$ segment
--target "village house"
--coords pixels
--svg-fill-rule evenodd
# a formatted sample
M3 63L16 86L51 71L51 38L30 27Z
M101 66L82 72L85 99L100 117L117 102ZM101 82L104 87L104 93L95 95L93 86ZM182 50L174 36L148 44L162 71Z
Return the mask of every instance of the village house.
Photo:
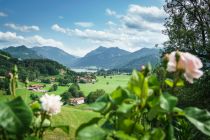
M78 76L77 78L77 82L80 83L90 83L94 82L95 84L96 80L92 78L92 77L88 75L89 76L83 76L85 77Z
M45 85L33 84L35 85L31 85L26 89L31 90L37 92L44 92L42 93L48 92L46 90L42 90L43 87L44 89Z
M70 104L74 105L78 105L86 103L85 102L85 98L84 97L81 97L77 98L70 98L69 100Z

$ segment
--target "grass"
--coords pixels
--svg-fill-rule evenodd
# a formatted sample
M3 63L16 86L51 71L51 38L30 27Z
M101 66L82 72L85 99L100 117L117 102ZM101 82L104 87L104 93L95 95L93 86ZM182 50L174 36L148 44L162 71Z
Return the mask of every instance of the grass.
M99 114L88 110L83 110L70 106L64 106L62 109L61 113L55 116L53 116L52 120L53 124L52 125L56 124L57 125L69 125L70 129L69 134L71 135L66 135L65 133L58 129L52 132L50 132L46 133L45 138L45 139L49 140L54 139L70 140L68 139L74 140L75 138L75 133L77 128L82 124L89 121L90 120L95 117L99 116Z
M108 76L105 78L102 76L98 76L97 78L97 82L93 84L91 83L79 84L81 91L83 91L85 96L86 96L92 91L94 91L98 89L102 89L106 91L106 93L110 93L114 90L119 86L124 87L126 87L130 77L129 75L115 75L113 76ZM54 94L59 95L68 90L69 87L67 86L58 86L58 90L53 92L48 93L50 94ZM47 86L42 90L46 90L48 91L52 85L53 84L49 84L34 82L29 83L32 84L44 84ZM39 93L42 94L44 93Z
M52 117L52 124L61 125L69 125L70 129L69 135L65 134L62 130L58 129L55 129L54 131L46 133L44 139L47 140L53 140L57 139L64 140L70 140L68 139L74 140L75 138L75 133L77 128L82 124L99 115L100 114L87 110L82 109L89 105L83 104L83 105L77 106L63 106L62 109L61 113ZM105 79L103 76L97 77L97 82L94 84L90 83L86 84L80 84L80 87L86 96L92 91L94 91L98 89L103 89L108 93L110 93L119 86L125 87L126 86L130 76L126 75L116 75L111 78L108 75ZM44 94L44 93L35 92L27 90L22 83L19 83L19 86L16 91L17 96L21 96L25 101L26 103L30 103L31 102L30 95L32 93L40 96ZM68 87L63 86L59 86L57 91L48 93L51 94L61 95L64 91L68 90ZM6 101L11 99L13 98L9 95L2 95L5 93L2 91L0 91L0 101ZM49 83L44 89L44 90L48 90L51 86ZM33 82L30 84L38 84L34 82ZM42 83L37 83L40 84L44 84Z
M105 77L107 78L105 78L102 76L97 77L97 82L94 84L90 83L84 84L79 84L81 89L81 91L83 91L86 96L92 91L94 91L98 89L103 89L107 92L105 93L110 93L114 90L119 86L124 87L126 87L129 80L130 76L126 75L114 75L116 76L111 76L113 78L110 78L110 76Z

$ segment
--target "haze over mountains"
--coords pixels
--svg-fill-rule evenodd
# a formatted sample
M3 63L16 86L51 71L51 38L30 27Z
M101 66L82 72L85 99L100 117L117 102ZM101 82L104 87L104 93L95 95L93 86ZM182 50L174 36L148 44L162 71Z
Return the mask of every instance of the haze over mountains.
M94 50L88 53L83 57L80 58L70 54L58 48L49 46L37 47L32 48L28 48L25 46L20 46L16 47L9 47L2 50L9 53L13 56L20 59L42 59L44 58L51 59L71 68L82 68L93 67L111 69L129 69L140 68L141 65L146 65L144 64L150 63L153 65L158 64L160 55L159 51L161 50L154 48L144 48L132 53L125 50L123 50L117 47L106 48L101 46Z

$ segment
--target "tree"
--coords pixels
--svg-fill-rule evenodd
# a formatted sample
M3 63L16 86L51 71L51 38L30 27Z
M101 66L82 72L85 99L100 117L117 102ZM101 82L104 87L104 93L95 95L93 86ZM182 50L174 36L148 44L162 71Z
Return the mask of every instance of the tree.
M165 44L166 47L164 52L170 52L174 50L187 51L192 53L196 55L201 58L205 65L206 70L208 67L207 63L209 63L210 59L210 5L210 1L208 0L166 0L166 4L164 8L166 12L169 16L166 20L166 21L165 25L166 29L164 33L168 35L169 39Z
M66 104L68 103L70 98L75 98L84 97L84 94L81 90L80 92L80 88L78 84L77 83L73 83L69 88L68 91L64 92L61 96L62 97L62 101Z
M96 91L92 92L91 91L87 97L86 101L88 102L86 103L94 103L97 99L105 94L105 91L102 89L97 89Z
M183 94L177 94L180 100L179 106L185 107L191 105L198 106L198 107L210 109L210 105L208 103L210 100L209 94L210 92L209 82L210 76L209 70L210 66L210 12L210 0L166 0L167 3L164 7L165 11L168 15L165 24L166 30L163 32L170 37L168 41L164 43L165 47L163 54L168 53L172 51L177 50L193 53L201 59L204 65L204 76L193 85L186 85L183 89L178 92Z
M57 84L53 84L51 88L50 87L49 92L57 91L58 87L58 85Z

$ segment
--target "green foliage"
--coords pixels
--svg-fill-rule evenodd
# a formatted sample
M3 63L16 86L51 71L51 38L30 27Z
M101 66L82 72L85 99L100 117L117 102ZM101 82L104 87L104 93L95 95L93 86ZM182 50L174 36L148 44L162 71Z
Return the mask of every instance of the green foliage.
M203 77L202 77L192 85L186 84L183 88L176 91L177 95L175 95L179 98L179 102L178 106L183 107L191 106L192 104L200 108L205 108L210 110L210 104L209 106L210 98L209 94L210 92L210 76L209 72L210 62L210 51L209 47L210 43L209 39L210 35L210 30L209 11L210 7L209 0L196 1L182 0L174 0L172 1L167 1L164 7L165 11L169 15L166 20L165 25L166 29L164 33L168 35L169 39L168 41L164 43L165 47L163 53L163 54L168 53L175 50L178 50L192 53L199 57L202 60L204 67L203 66L204 73ZM199 134L196 139L208 139Z
M0 111L0 140L1 138L5 139L9 138L14 139L22 139L25 133L29 130L32 119L32 113L30 109L19 96L18 98L6 103L1 102L0 105L1 110Z
M0 53L0 68L1 66L0 72L0 76L4 76L9 72L11 72L11 68L15 65L17 65L19 72L19 80L23 82L26 78L27 76L29 80L32 81L39 78L41 76L52 76L60 74L61 69L62 70L69 76L74 77L78 74L68 69L64 66L52 60L46 59L30 59L19 61L18 59L14 58L13 58L8 54L2 51ZM68 79L69 77L65 78ZM73 79L72 77L71 80Z
M186 118L193 124L194 124L196 128L203 132L205 134L209 136L210 136L210 132L209 134L210 128L210 113L206 110L202 110L198 108L194 108L190 107L188 108L187 108L184 110Z
M93 119L87 123L82 125L77 131L77 138L81 140L88 139L91 137L95 137L99 139L124 139L129 140L146 139L151 140L167 139L186 138L186 135L189 136L184 129L191 130L189 126L184 124L188 124L188 120L199 130L205 134L210 135L209 123L210 117L210 112L196 108L191 107L191 108L182 109L177 107L178 102L178 98L174 96L176 87L182 87L184 83L181 76L177 78L176 76L180 76L175 73L175 79L168 80L166 76L162 82L162 83L158 81L157 75L152 73L150 67L146 67L146 69L144 69L140 72L136 71L133 72L132 76L127 88L118 88L110 94L106 94L98 98L89 108L101 114L101 118L97 118ZM162 86L166 84L168 86ZM94 130L98 130L97 132Z
M90 92L86 99L87 103L92 103L96 101L97 99L105 94L105 91L103 89L99 89L93 92Z
M166 20L165 25L166 28L165 33L168 35L169 39L165 44L165 48L164 52L170 52L175 50L186 51L194 54L202 59L204 63L204 66L207 70L209 66L205 65L210 61L210 52L209 45L210 29L209 12L210 6L208 0L199 1L179 0L174 0L172 1L167 1L167 2L164 7L166 13L170 14L169 15Z
M31 94L30 95L30 99L33 101L38 101L39 100L39 96L33 93Z
M51 88L50 87L49 92L57 91L58 87L58 85L57 84L53 84Z
M65 103L63 104L68 104L69 103L69 99L71 98L75 98L84 97L84 94L81 90L80 92L80 88L78 84L77 83L73 83L69 88L68 91L67 91L62 94L61 93L62 101Z
M47 84L51 84L51 80L48 78L44 78L46 79L41 79L41 82Z

